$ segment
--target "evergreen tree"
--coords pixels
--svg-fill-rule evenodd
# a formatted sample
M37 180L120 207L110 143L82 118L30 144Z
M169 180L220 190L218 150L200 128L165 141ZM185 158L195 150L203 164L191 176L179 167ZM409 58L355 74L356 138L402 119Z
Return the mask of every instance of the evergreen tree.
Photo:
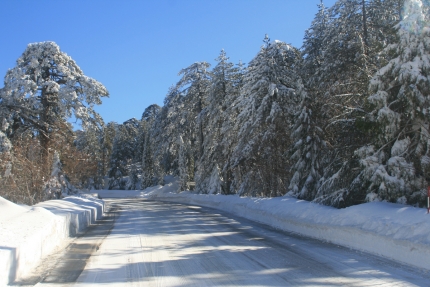
M294 107L299 101L296 94L298 76L295 70L300 58L299 50L278 40L271 43L266 34L265 44L257 55L249 64L247 73L245 77L241 95L237 99L236 103L240 111L236 124L236 128L239 132L237 141L231 160L231 164L234 171L234 184L239 194L244 194L264 196L278 196L284 194L288 179L289 160L286 154L290 144L290 126L289 117L294 111Z
M324 167L322 181L316 194L319 202L339 207L359 203L361 196L355 191L351 193L350 186L360 169L358 162L354 159L354 152L358 147L368 144L372 139L371 134L367 132L366 115L366 100L369 95L368 87L371 77L386 61L381 52L385 44L393 39L393 27L398 21L398 5L394 5L394 0L383 1L379 0L366 1L362 0L341 0L328 10L330 18L324 32L321 65L316 69L311 81L307 81L309 90L314 96L320 108L316 116L319 126L323 127L324 133L321 138L326 142L328 147L324 156Z
M223 181L219 173L219 166L224 166L227 160L228 152L222 143L225 136L223 133L223 125L229 118L228 110L234 96L237 94L238 77L239 69L230 62L224 50L222 50L219 56L216 60L218 63L211 72L212 77L207 98L208 105L200 115L199 121L203 121L202 126L205 127L204 131L205 137L203 141L203 153L199 159L198 164L198 168L196 174L196 191L205 193L216 190L210 187L211 183L216 182L219 187L215 189L220 192L224 189L224 193L228 192L228 184ZM217 178L212 178L214 176Z
M226 194L234 194L238 189L236 185L238 181L234 179L233 169L234 171L233 162L233 152L236 145L238 144L239 140L238 134L241 127L237 125L238 117L241 111L238 102L238 98L242 90L247 69L243 63L239 62L236 66L236 72L231 75L231 79L233 83L232 89L229 92L224 100L224 104L226 108L223 114L224 118L221 129L221 137L220 150L222 150L222 165L220 161L219 167L223 169L221 170L222 184L222 191Z
M154 165L154 173L158 184L163 184L164 174L171 174L178 175L178 155L179 149L177 140L188 124L189 123L182 119L184 109L184 97L176 87L171 87L164 101L164 105L157 115L149 132L151 141L152 141Z
M131 119L126 121L122 124L116 126L115 138L114 138L111 157L109 176L111 179L109 186L110 189L116 188L123 189L131 188L135 190L136 186L135 178L131 177L131 181L127 182L126 176L136 176L137 170L140 167L141 159L141 153L138 148L139 144L139 137L140 125L139 121L134 118ZM136 163L138 163L139 167L135 167ZM132 170L135 173L131 173Z
M61 125L72 115L81 121L84 128L91 124L100 125L102 120L93 108L94 104L101 104L101 97L109 95L106 88L95 80L84 75L76 63L53 42L30 43L17 62L17 66L7 72L4 81L4 86L0 101L1 105L12 112L14 123L31 127L38 136L42 147L43 170L49 170L49 153L51 146L51 134L59 130Z
M203 110L207 105L208 90L210 85L211 76L208 70L210 64L206 62L197 62L179 72L182 77L177 84L177 88L185 96L184 101L184 109L182 112L181 120L186 124L184 131L184 143L191 142L191 149L194 151L193 162L203 155L204 133L203 119L201 121L201 114Z
M103 179L105 175L103 159L103 131L105 127L103 123L102 127L94 126L90 126L84 131L80 130L76 131L76 138L75 143L76 147L80 152L84 153L90 157L92 161L95 161L97 165L97 169L96 173L90 180L92 186L87 186L87 188L103 188L104 184Z
M316 195L322 175L323 161L323 156L325 152L325 143L322 139L323 131L319 126L314 111L318 109L312 96L305 92L303 87L299 81L296 93L301 100L300 107L294 115L292 120L293 126L291 135L293 144L291 160L292 164L291 172L292 176L289 186L290 194L299 198L310 200L314 199Z
M430 71L430 33L428 5L420 0L407 0L404 19L396 27L398 31L398 41L394 44L389 45L386 50L387 55L394 55L388 64L379 70L372 79L370 85L371 96L368 97L369 106L373 108L369 115L369 119L375 131L375 139L371 145L364 146L356 151L356 155L360 161L362 170L353 183L351 188L363 187L367 201L382 200L415 203L423 201L430 173L430 148L429 144L430 104L428 97L430 93L430 80L428 76Z
M142 161L142 179L141 188L145 188L156 184L155 180L156 178L154 162L155 159L153 155L153 151L154 149L150 134L150 127L154 125L154 122L161 109L158 105L152 105L146 108L142 116L141 124L142 126L141 134L143 140Z
M45 191L44 189L46 199L57 199L77 192L70 184L68 180L63 171L62 166L59 155L55 150L53 158L53 163L51 171L51 174L49 178L45 183Z
M299 71L308 87L312 87L316 85L315 80L315 76L316 70L320 68L323 60L323 50L326 45L327 38L324 36L327 32L329 23L329 17L327 9L324 5L322 0L318 7L318 12L315 16L310 28L305 31L305 35L303 41L303 45L301 49L303 60L302 67Z
M113 148L113 143L115 138L116 128L116 123L114 122L109 122L108 124L103 126L102 136L101 141L101 173L105 178L108 174L108 173L110 166L110 161ZM106 185L104 182L103 186L105 187Z

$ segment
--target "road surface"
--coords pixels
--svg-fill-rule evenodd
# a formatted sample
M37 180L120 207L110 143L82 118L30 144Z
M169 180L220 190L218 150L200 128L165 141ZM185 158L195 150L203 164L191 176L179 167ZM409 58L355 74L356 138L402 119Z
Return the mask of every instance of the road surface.
M273 229L264 225L207 208L134 199L113 199L105 201L112 211L102 224L94 228L78 239L58 258L52 269L37 286L235 286L393 286L430 286L430 274L389 260L320 241Z

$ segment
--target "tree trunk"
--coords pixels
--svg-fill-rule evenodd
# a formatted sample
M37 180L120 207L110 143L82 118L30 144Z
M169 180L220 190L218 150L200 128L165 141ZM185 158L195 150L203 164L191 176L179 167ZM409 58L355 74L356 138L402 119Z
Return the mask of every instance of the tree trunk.
M50 170L49 167L49 151L51 143L50 141L48 124L49 118L49 102L47 93L45 88L43 88L41 97L41 101L43 109L41 116L41 121L45 126L39 131L40 143L42 148L41 161L42 173L46 181Z
M41 122L44 126L39 132L40 142L42 149L41 160L42 172L46 180L48 178L51 172L50 161L50 151L52 143L52 139L51 135L55 128L56 123L54 122L57 120L55 115L56 113L56 106L58 102L58 94L48 92L45 87L42 89L41 100L43 110L41 114Z
M363 30L363 35L365 47L364 50L365 51L365 55L367 55L368 47L369 47L368 42L368 33L367 22L367 18L365 1L366 0L362 0L362 12Z

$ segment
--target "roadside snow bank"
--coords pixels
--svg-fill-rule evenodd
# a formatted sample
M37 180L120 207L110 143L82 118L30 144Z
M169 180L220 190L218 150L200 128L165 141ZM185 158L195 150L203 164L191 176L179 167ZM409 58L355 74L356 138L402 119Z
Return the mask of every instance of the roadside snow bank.
M340 210L299 200L289 197L265 199L247 198L242 198L234 196L210 195L198 195L187 193L180 194L172 194L152 195L152 199L178 202L188 204L192 204L219 209L259 222L267 224L273 227L328 241L333 243L387 257L411 265L430 270L430 215L425 214L427 210L388 203L372 203L355 206Z
M378 202L363 204L342 209L338 209L316 204L290 197L268 198L242 198L237 196L211 195L197 195L190 192L177 193L178 185L174 178L169 177L165 186L152 187L143 191L102 191L98 193L104 197L109 197L108 192L118 197L139 197L154 200L177 202L187 204L193 204L222 210L248 219L267 224L273 227L328 241L340 245L390 258L411 265L430 270L430 215L426 214L426 209L397 204Z
M26 275L39 264L41 259L61 248L65 247L65 239L85 230L89 225L102 217L104 206L103 201L87 195L67 197L61 200L53 200L40 203L32 207L16 205L0 197L0 206L1 210L0 223L0 286L3 286L16 280Z

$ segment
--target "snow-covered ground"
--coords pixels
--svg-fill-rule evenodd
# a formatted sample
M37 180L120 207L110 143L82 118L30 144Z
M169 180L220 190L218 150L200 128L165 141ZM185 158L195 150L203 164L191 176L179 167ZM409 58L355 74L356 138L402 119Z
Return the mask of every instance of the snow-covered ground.
M411 206L381 202L375 202L363 204L342 209L319 205L291 197L267 198L242 198L237 196L211 195L197 195L190 192L177 193L178 183L172 178L168 178L166 185L153 187L140 191L99 191L100 197L136 197L198 205L222 210L281 229L324 240L344 246L390 258L400 262L430 270L430 216L425 208L416 208Z
M98 236L99 232L89 232L82 238L77 239L74 243L78 248L65 256L73 260L58 262L59 268L53 268L48 276L36 286L88 287L97 286L119 287L176 286L198 287L205 286L310 286L349 286L353 287L372 286L384 287L401 286L428 286L428 273L371 255L288 232L284 232L222 211L193 205L154 201L133 198L123 199L113 198L104 201L115 210L116 220L108 235L104 237L96 252L92 252L84 267L76 268L76 253L89 244L87 240Z
M82 195L64 198L63 200L53 200L40 203L32 207L17 205L6 200L0 196L0 286L4 286L7 284L25 276L40 263L42 259L56 251L66 247L69 242L70 238L85 230L89 225L102 217L104 206L104 202L90 195Z
M369 203L338 210L289 197L271 198L243 198L236 196L208 195L198 195L191 192L177 193L178 185L174 178L169 177L165 186L152 187L142 191L113 191L107 190L97 191L102 198L144 198L149 200L168 201L215 208L281 229L324 240L340 245L345 246L390 258L400 262L430 270L430 217L423 208L415 208L410 206L380 202ZM40 263L41 259L66 246L70 237L82 231L90 224L103 215L104 201L84 194L77 197L69 197L62 200L47 201L32 207L16 205L0 197L0 286L24 276Z

